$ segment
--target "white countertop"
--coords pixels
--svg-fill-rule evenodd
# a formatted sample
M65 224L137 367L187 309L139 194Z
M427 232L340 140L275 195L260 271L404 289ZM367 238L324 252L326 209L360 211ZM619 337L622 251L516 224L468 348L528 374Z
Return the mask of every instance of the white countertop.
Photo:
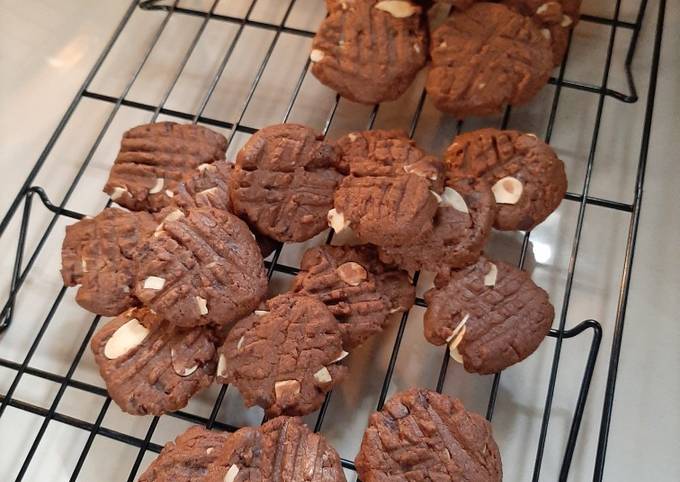
M680 318L680 219L678 215L680 168L680 3L671 0L668 5L646 180L604 480L680 481ZM129 4L125 1L44 0L29 2L0 1L0 164L3 170L0 210L3 215ZM591 480L630 215L588 205L566 324L569 328L590 317L602 323L604 336L570 474L571 481ZM641 99L634 105L606 99L590 189L590 195L631 203L639 153L658 0L650 0L634 66ZM555 340L549 337L533 357L503 372L492 426L503 456L505 481L530 480ZM397 330L396 322L384 337L357 350L349 360L351 380L334 391L322 429L344 458L354 459L369 411L374 410ZM0 337L0 357L21 363L61 287L59 249L67 219L58 220L19 296L13 326ZM33 184L43 186L53 201L60 201L111 110L112 104L84 98ZM579 204L568 200L532 234L528 266L535 281L547 290L560 313ZM309 40L283 33L242 122L258 128L281 120L309 48ZM586 334L564 342L541 477L542 481L556 480L591 337ZM596 112L597 95L564 88L551 142L567 166L571 192L581 192ZM154 105L160 101L202 19L175 14L126 99ZM204 115L226 121L235 121L256 70L275 33L247 27ZM73 301L75 289L68 289L29 366L65 375L94 318ZM238 26L212 19L165 107L194 113L210 79ZM108 200L101 191L123 130L149 120L151 113L125 106L119 110L66 207L92 215ZM164 14L136 10L118 43L88 90L117 97ZM89 433L57 421L51 421L23 480L69 480ZM389 393L415 385L434 387L443 353L422 338L422 309L415 309L409 318ZM0 421L0 480L14 480L43 418L9 406ZM577 27L565 79L600 84L609 27L583 22ZM98 434L78 478L87 481L125 481L139 449ZM334 103L334 94L307 75L289 120L321 129ZM472 375L451 364L443 391L461 398L467 407L484 413L492 378ZM414 137L426 149L438 154L450 141L456 124L426 102ZM544 134L555 87L549 86L530 105L513 110L510 127ZM408 127L422 88L422 75L402 100L381 106L374 127ZM58 413L94 422L105 399L69 386L57 407ZM13 398L49 409L61 384L23 374ZM329 132L331 138L365 126L371 109L341 100ZM102 422L106 428L144 438L152 418L127 416L111 403ZM217 419L231 424L260 423L260 409L243 410L239 395L230 388ZM324 13L321 0L298 0L287 25L314 30ZM8 291L17 234L16 221L0 240L3 302ZM611 73L610 88L626 91L623 67L629 32L618 30ZM494 233L490 254L516 263L522 236ZM259 0L251 19L278 23L288 3L281 0ZM189 425L173 417L162 417L151 441L162 445ZM88 348L76 369L74 379L103 387ZM50 216L36 203L28 236L30 253ZM218 390L214 387L192 401L186 411L208 416ZM584 0L584 12L611 17L613 0ZM250 1L223 0L217 11L239 16ZM297 264L303 244L285 247L281 262ZM0 393L5 394L17 371L0 366ZM623 1L622 19L633 21L638 0ZM465 131L481 125L498 126L498 118L465 122ZM247 137L238 133L228 152L231 157ZM276 274L274 288L283 291L290 280ZM430 277L423 276L418 288L421 295ZM142 470L156 454L146 452Z

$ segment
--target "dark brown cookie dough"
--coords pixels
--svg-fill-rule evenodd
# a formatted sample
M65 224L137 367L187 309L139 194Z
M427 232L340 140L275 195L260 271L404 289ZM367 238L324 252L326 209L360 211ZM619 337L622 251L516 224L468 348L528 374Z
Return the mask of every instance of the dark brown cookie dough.
M551 48L549 42L541 33L539 28L528 18L514 12L504 5L488 3L478 3L464 11L456 11L438 28L432 33L431 51L432 67L428 74L426 89L436 107L459 118L488 115L499 113L507 105L524 104L534 97L548 81L553 64Z
M534 284L528 273L500 261L491 261L483 257L475 264L462 270L452 272L447 282L443 276L436 280L438 287L426 292L425 299L428 305L424 319L424 329L427 340L436 345L449 343L452 358L463 364L466 371L484 374L496 373L524 359L534 352L548 333L554 318L554 310L545 291Z
M366 104L374 104L399 98L408 88L421 68L425 65L427 59L428 39L427 25L421 7L411 1L347 0L329 0L327 3L329 14L319 28L313 42L310 57L312 64L312 73L324 84L350 100Z
M322 435L314 433L302 423L300 419L282 416L271 420L258 428L247 427L239 430L233 434L221 449L215 461L209 468L207 476L201 482L273 481L300 482L346 482L338 454Z
M336 145L340 153L340 169L350 174L341 183L335 194L334 210L329 215L329 222L336 231L349 226L360 241L381 246L407 243L431 230L438 203L437 196L442 190L444 182L443 166L439 160L426 154L402 131L377 130L351 133L338 140Z
M195 482L202 479L207 473L208 468L216 459L229 436L228 433L208 430L200 426L193 426L177 437L174 442L168 442L159 455L151 464L138 480L138 482Z
M379 250L381 260L387 263L395 264L408 271L417 271L422 269L434 272L467 266L475 262L481 254L488 238L496 215L496 204L489 186L483 182L459 181L446 188L442 194L431 232L403 246L381 246Z
M224 161L219 161L214 163L201 165L195 171L188 173L177 187L177 193L173 199L173 203L155 215L160 221L178 208L186 214L188 209L196 207L221 209L229 212L233 212L229 192L229 184L234 167L231 163ZM264 258L273 252L280 243L253 230L256 241Z
M91 339L91 347L110 396L125 412L135 415L157 415L182 409L194 394L210 385L214 377L216 365L214 339L209 330L204 328L184 329L174 327L146 308L133 308L115 318L100 328Z
M553 53L553 65L559 65L563 60L568 44L570 31L575 27L580 17L581 0L503 0L503 3L515 11L527 17L531 17L541 30L542 34L551 41Z
M179 124L172 122L159 122L159 123L140 125L124 133L120 151L114 163L104 190L118 204L132 210L158 211L172 203L177 185L187 173L191 172L200 165L225 159L227 141L222 135L201 126L189 124Z
M359 453L355 461L360 478L364 482L451 481L482 482L501 482L502 470L499 450L493 438L490 423L478 414L466 411L459 400L425 389L414 388L397 394L387 401L381 412L371 415L367 429L364 435Z
M498 205L498 211L494 227L503 230L530 230L544 220L558 207L566 192L567 182L564 165L549 146L532 134L524 134L517 131L500 131L496 129L483 129L459 135L445 152L445 159L450 179L455 180L474 178L486 180L492 188Z
M175 325L188 327L209 324L226 325L252 312L266 293L267 281L261 254L252 234L244 222L226 211L208 208L188 209L186 216L179 209L166 217L159 229L148 241L141 251L134 289L135 295L147 306Z
M292 124L282 124L263 128L254 134L239 152L231 183L231 198L235 212L261 233L281 242L296 242L308 240L327 228L326 216L333 203L333 192L343 176L336 170L337 154L333 147L322 140L322 136L308 127Z
M139 304L131 292L135 269L134 260L142 245L155 229L157 224L151 215L144 212L132 213L115 208L106 208L94 218L85 218L72 225L66 227L66 234L62 247L62 278L66 286L81 285L76 296L76 301L84 308L96 314L107 316L116 316L131 307Z
M415 302L415 287L410 283L407 273L381 263L378 259L376 250L370 246L325 246L309 249L304 255L300 266L301 270L295 279L292 290L313 296L323 301L340 323L344 349L349 350L359 345L375 334L380 333L391 319L390 314L407 311Z
M342 339L338 322L325 305L314 297L290 293L275 297L267 302L268 311L258 311L237 323L230 332L224 344L219 351L218 382L234 384L238 388L247 406L260 405L270 417L283 414L307 415L320 407L327 392L344 378L347 368L339 363L343 355Z

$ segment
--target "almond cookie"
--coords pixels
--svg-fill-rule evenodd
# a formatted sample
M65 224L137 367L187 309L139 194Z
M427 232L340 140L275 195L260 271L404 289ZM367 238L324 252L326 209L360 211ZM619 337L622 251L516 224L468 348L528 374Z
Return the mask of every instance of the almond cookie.
M229 192L229 183L233 173L234 165L226 161L219 161L209 164L202 164L192 171L186 173L177 187L172 205L184 209L196 207L214 208L232 212L232 207Z
M115 318L100 328L91 339L91 347L110 396L125 413L136 415L157 415L178 410L184 407L192 396L212 383L216 369L214 339L209 330L204 328L184 329L174 327L146 308L133 308Z
M415 302L415 287L410 283L407 272L382 264L378 259L376 249L370 246L324 246L309 249L303 256L300 266L301 270L294 281L292 290L316 297L323 301L339 322L345 349L352 349L383 330L391 319L390 314L407 311Z
M131 210L158 211L172 203L178 184L186 173L191 172L200 165L225 159L227 140L222 135L201 126L189 124L179 124L172 122L159 122L159 123L140 125L124 133L119 153L112 168L104 190L118 204Z
M106 208L94 218L85 218L72 225L66 227L66 234L62 246L62 265L61 272L64 284L68 286L81 285L75 298L79 305L91 312L105 316L114 316L139 303L131 292L135 270L134 259L145 241L156 229L157 223L150 214L145 212L133 213L114 208Z
M341 334L338 322L322 302L310 296L289 293L275 297L267 302L268 311L258 311L234 325L219 353L218 382L235 384L243 397L246 406L260 405L269 416L287 415L306 415L318 409L323 402L326 393L344 378L347 368L338 362L344 357Z
M312 63L311 71L323 84L338 92L342 96L359 103L374 104L399 98L410 86L419 70L426 64L428 46L427 27L421 7L412 1L398 0L327 0L328 15L322 23L314 39L310 56Z
M281 416L270 420L258 428L245 427L235 432L221 448L214 463L209 467L207 476L201 480L207 482L269 481L312 482L346 482L338 454L322 435L313 432L297 418L285 417Z
M531 19L514 12L504 5L488 3L478 3L466 10L454 12L443 24L432 33L431 51L432 65L427 77L426 90L436 107L459 118L489 115L501 112L506 105L517 105L526 103L534 97L548 81L553 65L551 45Z
M361 177L370 176L385 176L392 177L404 174L415 174L428 180L431 188L439 192L443 187L445 180L443 165L433 156L427 154L402 130L377 130L352 132L339 138L334 144L338 153L338 167L345 174L350 174Z
M326 220L327 212L332 208L334 191L343 176L336 170L337 156L334 147L322 141L323 137L308 127L292 124L282 124L264 128L255 133L238 154L235 168L230 185L234 212L263 234L281 242L298 242L308 240L327 228Z
M461 181L446 187L440 198L439 206L433 224L432 231L405 245L399 246L381 246L379 250L381 260L387 263L395 264L408 271L428 270L434 272L467 266L475 262L481 254L488 238L496 215L496 205L492 192L486 183L482 182Z
M482 129L457 136L444 154L450 180L471 179L482 179L490 184L499 208L494 227L501 230L529 230L545 220L559 205L566 193L567 181L564 164L549 146L532 134L525 134L515 131L500 131L496 129Z
M432 230L432 222L438 206L438 194L442 192L444 181L443 166L439 160L426 154L402 131L377 130L350 133L337 141L336 145L340 153L340 169L350 174L341 183L335 194L334 210L329 213L329 223L336 232L349 226L360 241L380 246L404 244Z
M185 214L189 208L199 207L220 209L231 212L233 211L229 193L229 184L234 168L234 164L224 161L219 161L214 163L200 165L195 171L186 174L183 180L177 187L177 193L174 197L171 205L165 208L156 215L157 219L162 220L178 208ZM279 243L255 231L254 235L263 257L266 257L274 251Z
M167 442L160 454L151 464L138 480L138 482L194 482L203 478L207 473L208 467L215 461L220 450L230 435L227 433L208 430L200 426L193 426L177 437L174 442Z
M543 35L550 40L553 52L553 65L559 65L563 60L568 44L570 31L575 27L580 17L581 0L504 0L503 3L518 13L531 18L539 27Z
M358 474L363 482L452 481L481 482L499 482L503 479L500 453L493 438L491 424L478 414L466 411L460 400L425 389L413 388L406 391L398 393L388 400L382 410L371 415L358 455L355 461Z
M262 258L259 248L246 224L235 216L225 211L211 208L196 208L187 210L186 216L180 209L166 217L155 234L150 238L141 251L134 289L134 293L143 303L164 318L179 326L188 327L209 324L224 326L252 312L266 293L267 281Z
M426 293L425 298L428 305L424 318L424 330L426 339L435 345L449 344L451 357L463 364L466 371L484 374L496 373L524 359L534 352L548 333L554 318L554 309L545 291L534 284L528 273L505 263L482 257L475 265L451 273L448 281L444 275L437 278L436 287Z

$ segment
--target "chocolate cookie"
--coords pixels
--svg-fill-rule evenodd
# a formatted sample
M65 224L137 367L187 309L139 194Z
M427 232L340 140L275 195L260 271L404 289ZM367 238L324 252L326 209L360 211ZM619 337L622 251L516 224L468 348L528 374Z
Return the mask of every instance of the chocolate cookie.
M195 171L188 173L177 187L177 193L173 199L173 203L158 213L157 218L161 220L178 208L186 214L187 209L196 207L213 208L233 212L229 192L229 185L234 165L225 161L219 161L214 163L201 165ZM255 231L254 235L263 257L266 257L274 251L279 244L274 240Z
M236 164L231 183L231 198L235 213L243 217L261 233L281 242L296 242L308 240L325 229L327 212L332 208L334 191L342 176L335 168L337 157L334 147L322 141L323 137L307 127L293 124L283 124L263 128L253 135L238 154Z
M439 160L426 154L402 131L375 130L371 131L350 133L337 141L336 145L341 154L339 167L350 174L341 183L335 194L334 211L329 212L329 224L337 231L349 226L360 241L381 246L404 244L431 230L438 203L437 196L442 190L444 182L443 167Z
M100 328L91 339L91 347L110 396L125 412L135 415L159 415L183 408L194 394L210 385L215 374L215 347L212 335L206 328L183 329L174 327L146 308L133 308L115 318Z
M237 323L230 332L224 344L219 350L218 381L235 385L243 396L246 406L260 405L269 416L286 415L307 415L320 407L327 392L344 378L347 368L338 363L344 356L341 333L338 322L322 302L313 297L290 293L275 297L267 302L269 312L258 311Z
M550 40L553 52L553 65L559 65L563 60L568 44L570 31L575 27L580 17L581 0L503 0L503 3L515 11L532 19L539 27L543 35Z
M176 192L172 205L183 209L187 209L195 207L212 208L228 211L232 211L229 190L229 184L234 168L233 164L226 161L218 161L211 164L203 164L194 170L185 174L181 182L177 185Z
M496 203L489 187L484 183L461 181L444 190L434 219L432 231L402 246L385 246L378 248L381 260L390 264L395 264L408 271L428 270L434 272L467 266L475 262L479 257L490 234L496 213Z
M436 284L440 287L431 289L424 297L428 305L424 319L425 338L435 345L449 344L451 356L469 372L485 374L496 373L524 359L534 352L548 333L554 318L554 310L545 291L534 284L528 273L500 261L491 261L483 257L475 264L462 270L452 272L447 282L444 277L438 277Z
M371 415L368 427L364 435L359 453L355 461L357 470L362 482L451 481L482 482L501 482L502 470L499 450L493 438L490 423L478 414L466 411L459 400L425 389L412 388L406 391L398 393L388 400L382 410Z
M151 464L138 480L138 482L195 482L206 475L209 466L213 463L229 436L228 433L208 430L200 426L192 426L173 441L167 443L160 454Z
M432 190L441 191L445 182L444 169L440 161L433 156L427 154L402 130L374 130L353 132L341 137L334 143L338 154L338 167L345 174L351 174L358 177L375 176L394 177L405 174L415 174L428 180Z
M415 288L409 281L407 273L381 263L378 259L376 250L370 246L325 246L309 249L303 256L300 266L301 270L294 281L292 290L313 296L323 301L339 322L345 349L352 349L383 330L391 319L390 314L407 311L415 302Z
M327 0L328 15L321 24L313 41L310 57L312 64L311 71L322 83L350 100L366 104L374 104L399 98L408 88L427 60L428 38L427 27L421 7L411 1L377 0Z
M252 234L244 222L228 212L210 208L188 209L186 216L179 209L166 217L159 229L148 241L141 251L134 289L135 295L147 306L164 318L179 326L188 327L209 324L226 325L252 312L266 293L267 281L261 254Z
M234 433L220 450L216 460L209 468L207 476L201 482L273 481L300 482L346 482L339 457L336 451L320 434L311 432L298 418L278 417L267 422L259 428L243 428Z
M135 270L134 260L143 243L154 231L157 225L152 216L146 212L132 213L115 208L106 208L94 218L85 218L72 225L66 227L66 234L62 246L62 267L61 272L64 284L68 286L81 285L76 296L76 301L84 308L96 314L107 316L116 316L139 302L130 294Z
M494 129L483 129L459 135L445 152L445 159L450 179L455 180L470 178L483 179L490 184L499 208L494 226L501 230L530 230L544 220L558 207L566 192L567 182L564 165L549 146L532 134L525 134L515 131L501 131Z
M432 35L431 49L432 65L427 77L426 90L436 107L459 118L488 115L499 113L507 104L514 105L524 104L534 97L548 81L553 64L550 44L531 19L514 12L504 5L488 3L478 3L464 11L455 11Z
M104 190L117 204L132 210L158 211L172 202L178 184L186 173L191 172L200 165L225 159L227 141L222 135L200 126L189 124L180 125L171 121L138 126L124 133L119 153L112 168Z

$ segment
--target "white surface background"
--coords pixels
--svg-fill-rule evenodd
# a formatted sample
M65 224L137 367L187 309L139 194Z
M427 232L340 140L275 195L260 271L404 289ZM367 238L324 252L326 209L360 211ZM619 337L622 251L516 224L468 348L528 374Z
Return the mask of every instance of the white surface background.
M680 168L680 4L671 0L668 7L644 197L605 474L606 481L680 481L680 325L679 314L680 219L678 215ZM3 214L129 4L125 1L46 0L27 2L0 0L0 161L2 176L0 210ZM604 338L569 480L589 480L592 475L629 215L591 206L587 210L566 327L592 317L603 325ZM640 144L658 0L651 0L634 66L642 100L632 105L606 99L590 194L631 203ZM503 373L493 425L503 455L505 481L530 479L554 342L549 338L533 357ZM368 413L374 409L397 329L396 322L386 336L356 351L349 362L353 379L334 392L322 430L345 458L354 458ZM13 327L0 338L0 356L21 363L61 286L59 248L67 220L58 221L20 295ZM61 199L113 106L84 98L36 180L56 202ZM280 121L306 57L310 40L283 34L242 123L256 128ZM579 205L565 201L554 215L533 232L529 266L537 283L549 291L559 313ZM597 95L563 89L552 144L566 164L572 192L581 192L596 110ZM588 334L564 343L541 480L556 480L589 342ZM237 117L251 81L274 34L247 27L204 114L228 121ZM175 15L127 99L153 104L159 102L200 23L199 18ZM75 291L70 288L30 363L32 367L65 375L94 318L73 302ZM236 32L236 25L212 20L165 107L194 112L211 76ZM89 90L117 97L163 16L160 12L137 11ZM101 190L124 130L149 119L151 113L122 107L99 147L67 207L94 214L107 202ZM24 480L68 481L89 433L52 420ZM414 385L434 387L443 353L422 339L421 310L415 309L410 318L389 393ZM13 480L43 419L10 407L0 420L0 480ZM606 27L583 22L577 27L565 78L600 84L609 32ZM78 479L86 481L125 481L138 449L98 435ZM334 94L307 75L290 120L321 128L333 104ZM467 374L458 366L450 366L444 392L460 397L469 408L484 412L491 378ZM427 100L415 137L426 149L438 154L450 141L456 123L436 111ZM549 86L530 105L513 111L509 126L544 134L554 87ZM401 101L381 106L375 127L407 127L421 92L422 76ZM58 412L94 422L105 399L69 387L57 408ZM25 374L13 398L49 408L60 385ZM342 101L330 130L330 138L365 126L370 108ZM150 419L126 416L112 403L102 426L144 438ZM314 30L324 13L321 0L299 0L287 25ZM260 410L243 410L239 396L230 389L218 419L234 424L260 422ZM2 294L7 293L17 227L15 222L0 241ZM623 65L629 33L619 29L609 86L625 91ZM496 233L489 251L492 255L516 262L522 236ZM288 2L259 0L253 19L279 23ZM175 437L188 424L163 416L152 440L160 444ZM88 349L75 372L75 379L103 386ZM49 217L36 205L27 247L31 253ZM191 402L188 411L207 416L217 391L216 386ZM614 1L584 0L584 12L611 17ZM223 0L218 11L241 16L248 2ZM285 247L282 262L296 264L302 250L300 245ZM5 392L17 372L0 367L0 394ZM466 121L465 131L483 125L498 126L498 118ZM625 0L622 18L632 21L638 1ZM247 137L238 134L229 151L231 156ZM285 289L289 280L277 274L275 290ZM424 276L418 291L426 290L428 277ZM142 469L154 455L147 452Z

